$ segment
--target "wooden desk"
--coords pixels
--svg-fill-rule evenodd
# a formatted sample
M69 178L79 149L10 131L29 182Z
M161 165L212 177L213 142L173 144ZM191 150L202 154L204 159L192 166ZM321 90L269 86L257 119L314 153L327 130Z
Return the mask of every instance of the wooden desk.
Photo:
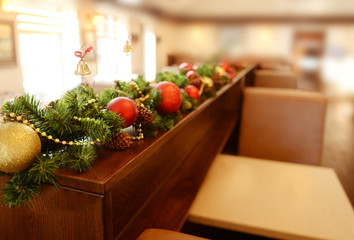
M53 240L74 239L96 240L105 239L134 239L147 228L160 228L174 230L179 230L187 217L188 210L202 182L213 159L222 149L239 118L241 93L242 88L248 80L252 78L254 66L249 66L237 75L232 82L218 91L215 97L207 100L194 111L188 114L170 131L161 133L156 138L148 138L124 151L114 151L98 146L98 156L91 170L81 174L76 174L69 170L62 169L56 172L56 177L61 188L57 190L50 185L41 185L41 194L34 199L33 203L20 208L12 209L0 205L0 239L10 240L15 239L49 239ZM3 186L8 177L3 175L0 179L0 186Z
M213 163L189 212L189 220L195 223L275 238L284 239L323 239L350 240L354 239L354 214L350 203L333 169L289 163L226 155L219 155Z

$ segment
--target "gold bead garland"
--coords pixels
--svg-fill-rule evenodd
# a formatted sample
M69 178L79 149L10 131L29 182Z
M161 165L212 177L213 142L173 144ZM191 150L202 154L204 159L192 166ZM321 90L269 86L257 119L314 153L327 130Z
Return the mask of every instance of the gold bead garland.
M97 99L91 99L87 101L84 105L84 107L88 107L87 106L96 102L97 102ZM104 107L100 105L99 108L99 109L103 109ZM97 95L96 97L98 97Z
M95 122L98 120L94 118L88 118L90 117L83 118L75 116L72 118L78 121L85 122L83 121L90 122ZM109 127L105 126L106 129Z
M93 145L97 143L100 143L102 141L98 138L97 137L96 141L92 141L86 142L87 141L82 142L78 142L61 140L57 138L53 138L53 136L41 131L40 128L37 128L26 119L21 115L18 115L14 113L9 113L11 114L5 114L5 116L2 120L2 123L5 123L7 119L8 120L14 120L18 122L22 122L23 124L27 125L33 129L34 129L36 133L40 134L41 136L53 141L56 143L60 143L63 145L71 145L69 146L75 145L79 146L84 145L86 146L90 144ZM138 141L144 139L144 136L142 132L142 125L138 123L138 129L137 127L138 135L139 136L132 136L132 140L136 140ZM96 121L96 119L92 118L81 118L74 116L74 119L80 121Z
M98 143L102 141L100 139L96 139L96 141L82 142L78 142L61 140L50 135L48 136L46 132L42 132L40 128L37 128L26 119L24 119L24 116L15 114L16 113L11 113L9 114L5 114L5 116L2 120L2 123L5 123L7 119L8 120L14 120L18 122L22 122L22 123L27 125L34 129L36 133L40 134L41 136L53 141L56 143L59 143L63 145L71 145L69 146L75 145L79 146L81 145L85 145L85 146L90 144L93 145L96 143ZM143 102L147 100L150 96L148 94L144 96L140 88L136 82L132 82L131 84L137 91L140 96L139 98L135 99L136 103L142 106L144 106ZM135 141L134 140L138 141L144 139L144 136L142 132L142 125L139 123L137 128L138 136L132 136L132 140ZM86 118L82 118L75 116L73 118L78 121L93 121L91 122L97 121L96 119L87 117ZM90 99L84 104L84 108L85 107L96 102L98 100L96 99ZM101 110L104 106L98 106Z
M71 145L69 146L75 145L79 146L84 145L86 146L90 144L93 145L96 143L98 143L102 141L98 138L97 137L96 141L82 142L78 142L70 141L68 142L64 140L63 141L57 138L54 139L52 135L50 135L48 136L46 132L42 132L40 129L35 127L34 124L30 124L30 122L21 115L18 115L14 113L9 113L11 114L5 114L4 118L2 119L2 123L5 123L7 119L8 120L14 120L18 122L22 122L24 124L29 126L30 127L35 130L35 132L39 134L43 137L45 137L49 140L51 140L55 142L56 143L60 143L63 145ZM93 121L89 118L85 118L85 120L90 119L87 121ZM78 117L74 117L74 119L76 118ZM93 119L94 121L96 120L94 119Z
M139 122L137 130L138 132L138 136L132 136L132 140L136 140L138 141L144 139L144 136L142 132L142 128L141 128L142 126Z
M140 96L139 98L135 99L136 104L143 106L144 106L143 103L145 101L150 97L148 93L146 96L143 95L141 90L137 83L135 82L131 82L131 86L133 86L137 91ZM138 141L144 139L144 136L142 132L142 126L140 122L138 125L137 132L138 130L138 136L132 136L132 139L133 141L136 140Z
M84 106L87 106L96 102L98 100L96 99L90 99L89 101L84 104Z
M145 101L150 97L149 94L145 95L145 96L143 95L141 90L137 83L136 82L132 82L131 85L132 86L137 90L138 94L139 96L140 94L140 97L135 99L135 102L138 104L143 104L141 103Z

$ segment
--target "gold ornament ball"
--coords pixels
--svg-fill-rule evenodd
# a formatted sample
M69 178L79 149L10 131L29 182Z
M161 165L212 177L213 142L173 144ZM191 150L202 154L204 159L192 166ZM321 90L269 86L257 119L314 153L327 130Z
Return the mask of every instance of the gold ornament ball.
M10 173L21 171L29 167L32 162L36 159L35 157L40 153L41 149L41 142L39 137L35 131L27 125L19 123L13 122L9 122L4 124L0 125L0 171Z

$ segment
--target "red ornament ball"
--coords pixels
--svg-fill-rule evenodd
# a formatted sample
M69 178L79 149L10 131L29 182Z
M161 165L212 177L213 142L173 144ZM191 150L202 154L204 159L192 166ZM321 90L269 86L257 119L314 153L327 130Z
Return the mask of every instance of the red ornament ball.
M161 114L168 114L176 112L180 107L182 103L182 94L179 88L176 84L170 82L164 81L155 85L153 89L158 89L160 92L161 96L161 100L158 106L157 107L157 111Z
M200 96L199 94L199 90L196 86L192 85L187 85L185 88L185 92L188 94L189 98L193 98L194 99L199 100Z
M136 120L138 116L138 112L136 104L134 101L126 97L117 97L110 101L106 109L114 112L119 115L124 119L124 123L123 126L124 128L128 127L133 124Z

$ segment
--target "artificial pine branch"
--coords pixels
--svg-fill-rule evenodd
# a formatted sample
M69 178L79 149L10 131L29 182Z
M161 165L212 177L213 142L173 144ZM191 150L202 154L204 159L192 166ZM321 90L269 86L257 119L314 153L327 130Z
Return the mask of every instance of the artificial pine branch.
M141 128L143 133L145 137L154 137L158 134L158 130L153 122L151 122L147 123L141 124ZM134 124L134 126L137 130L138 128L138 124Z
M106 124L109 129L110 132L119 131L121 131L123 123L124 123L124 119L115 113L111 111L105 111L99 116L104 120Z
M45 116L45 123L40 128L47 132L47 136L49 134L56 138L65 139L71 139L74 133L78 131L78 126L73 118L78 112L64 104L61 100L60 102L53 107L48 110Z
M202 95L201 94L199 102L203 102L209 98L211 98L215 96L216 96L216 91L214 88L208 91L204 91Z
M92 88L88 86L84 85L82 85L78 87L73 89L73 91L77 93L77 95L84 97L87 100L92 99L96 97Z
M45 121L44 116L44 112L40 107L40 101L36 100L35 96L30 96L29 94L25 94L5 103L2 107L1 109L3 113L8 113L25 114L29 120L35 123L40 124L44 122Z
M180 118L181 117L179 113L177 112L174 113L166 115L155 115L153 122L154 122L158 131L162 131L171 130L175 124Z
M107 106L110 101L115 98L119 96L119 93L113 88L108 88L101 92L98 98L99 102L104 106Z
M28 170L27 170L16 173L13 177L13 178L9 180L3 188L2 191L2 196L3 194L2 200L4 204L10 207L17 207L21 206L25 203L31 201L35 195L39 194L39 184L29 180L28 175Z
M155 112L154 115L154 119L152 122L141 124L142 131L145 137L151 137L156 136L159 131L166 131L171 130L174 126L182 117L181 113L180 112L176 112L171 114L165 115L160 115ZM134 124L135 128L138 128L137 124Z
M28 173L28 180L33 182L37 184L45 183L49 182L56 186L58 186L57 182L56 184L54 173L59 167L59 155L53 155L55 156L47 155L40 155L29 170Z
M144 103L145 107L150 110L153 111L160 102L161 100L161 94L159 90L158 89L154 89L148 94L150 94L150 98L146 101Z
M61 166L70 168L71 169L76 172L80 173L88 170L92 168L92 163L94 160L96 156L94 148L92 145L82 146L78 146L74 145L69 147L68 146L67 151L66 151L61 155L60 162Z
M214 65L210 64L206 64L199 66L196 71L202 76L212 77L214 75L214 71L215 71Z
M138 91L134 88L128 83L123 81L118 81L120 80L116 81L115 82L114 90L115 88L118 91L125 93L129 98L134 99L138 96Z
M60 99L60 103L65 106L70 111L66 111L72 115L66 117L72 118L75 114L75 116L84 117L89 116L95 113L95 108L91 108L91 111L87 106L88 101L95 98L95 96L92 89L88 87L82 86L80 86L68 92Z
M105 123L103 119L85 118L80 119L76 118L75 119L77 120L81 130L81 131L85 132L82 134L84 138L88 137L94 139L94 140L99 139L104 141L107 137L109 133L109 126Z
M135 80L133 81L137 84L141 91L144 91L147 87L149 84L143 76L137 76L139 77Z
M196 99L192 98L190 98L186 92L183 92L182 95L182 104L180 108L180 110L183 114L185 112L195 110L198 105L198 101Z
M184 88L188 83L188 78L184 75L167 71L162 71L164 72L159 72L156 77L156 82L166 81L174 83L181 88Z

